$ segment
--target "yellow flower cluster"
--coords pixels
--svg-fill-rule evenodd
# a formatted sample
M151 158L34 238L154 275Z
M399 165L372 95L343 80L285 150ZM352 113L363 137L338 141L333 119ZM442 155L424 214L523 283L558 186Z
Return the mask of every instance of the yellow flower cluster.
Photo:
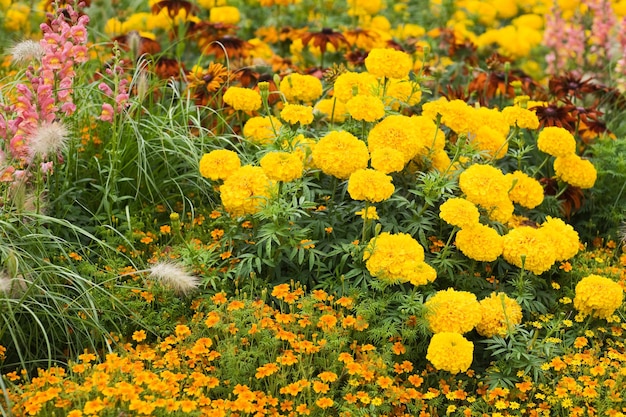
M456 226L462 228L472 226L479 223L480 214L478 209L475 204L463 198L457 197L455 198L451 198L445 201L440 207L440 212L439 217L452 226Z
M493 292L490 296L480 301L480 305L482 310L482 320L477 324L476 329L479 334L488 338L497 335L504 336L509 332L513 331L514 327L521 323L522 317L522 310L520 305L513 299L509 297L504 293Z
M494 229L488 226L478 223L463 227L456 235L455 242L458 249L466 256L471 259L479 261L488 262L494 261L503 253L504 243L503 237Z
M447 371L454 374L467 371L471 365L473 358L474 345L460 334L448 332L443 332L434 334L427 349L426 359L430 361L436 369Z
M236 110L240 110L246 112L252 112L258 110L262 105L261 97L258 91L246 88L238 87L229 87L223 95L223 101L232 107Z
M303 163L301 158L298 154L278 151L274 152L270 152L263 156L259 162L261 167L269 179L277 181L288 182L302 177L303 167Z
M371 169L359 169L350 175L348 183L348 193L352 199L366 201L374 203L386 200L392 195L395 189L391 177L381 172Z
M334 97L339 101L346 103L355 95L374 95L374 93L377 88L378 82L375 76L367 72L358 73L354 72L344 72L337 77L334 84Z
M331 131L318 142L312 152L312 157L314 165L325 173L336 177L340 179L348 179L352 173L359 169L363 169L367 168L369 157L369 152L365 143L346 131Z
M255 116L248 119L243 128L243 136L250 141L257 144L269 144L276 138L279 131L283 124L276 118L272 116L265 117Z
M445 290L439 291L424 303L427 310L426 316L431 330L435 333L448 332L464 334L470 331L482 320L482 310L474 294L464 291L457 291L452 288Z
M584 189L593 187L597 178L597 171L591 162L582 158L576 154L576 141L574 136L564 128L553 126L543 128L537 139L537 145L540 150L556 158L553 163L556 177L560 180L570 185Z
M567 224L559 218L554 218L550 216L547 216L545 221L541 226L539 230L546 234L551 242L554 249L556 261L563 261L572 258L578 253L580 245L579 236L572 226Z
M241 18L239 10L235 7L231 6L219 6L210 8L209 19L210 23L220 23L230 25L234 25L238 24Z
M582 279L576 286L575 290L574 307L583 314L605 319L610 317L622 304L623 300L623 289L618 283L608 278L593 274Z
M293 125L297 124L306 125L310 124L314 118L313 111L313 107L309 106L294 104L286 104L280 113L281 118L288 123Z
M407 163L419 153L426 149L426 145L433 141L437 132L437 127L433 122L428 121L431 125L426 124L424 129L420 130L418 124L425 120L422 118L417 118L400 115L391 115L386 117L372 128L369 133L367 141L370 153L385 148L394 149L402 153L404 164Z
M529 110L518 106L508 106L502 109L502 113L505 118L510 126L517 126L520 128L534 130L538 129L540 124L537 116L535 112Z
M371 275L392 283L401 282L409 282L415 285L422 285L434 281L437 272L425 262L424 249L418 242L409 235L404 233L392 234L388 232L383 232L371 240L364 252L363 258L366 262L366 267Z
M565 156L557 157L554 162L554 167L557 178L573 186L585 189L593 187L597 178L597 171L591 162L573 153Z
M499 159L504 157L508 150L508 144L506 136L500 132L486 125L478 128L474 134L470 134L470 142L480 150L484 152L488 158Z
M261 209L267 198L269 198L272 184L262 168L246 165L237 170L226 179L220 188L220 194L223 206L228 213L233 217L237 217L256 213Z
M510 219L513 213L514 207L509 195L510 183L500 169L484 164L473 164L461 173L459 177L459 186L469 201L486 209L491 219L504 223Z
M576 142L574 136L564 128L555 126L550 126L542 129L537 138L537 148L543 152L555 157L564 157L576 153Z
M374 122L384 117L385 115L385 108L383 102L377 97L369 95L356 95L346 102L346 110L354 120L369 122Z
M506 174L505 176L511 183L511 188L509 192L509 197L513 202L517 203L526 208L533 209L543 202L544 196L544 190L542 185L535 179L520 171L513 171L515 172Z
M367 71L376 77L383 77L397 79L401 79L407 77L413 66L412 58L405 52L387 48L374 48L369 53L364 62L366 67Z
M218 149L203 155L199 163L199 169L202 176L214 180L225 180L242 166L239 156L235 152L224 149Z
M320 97L323 90L321 81L317 78L311 75L304 75L296 73L292 73L283 78L280 83L279 89L289 103L299 102L307 104L311 103Z
M504 242L503 257L509 263L539 275L548 270L553 265L556 260L556 254L553 242L542 230L527 226L522 226L509 231L503 238Z
M371 166L378 171L388 174L394 172L398 172L402 171L405 165L404 156L400 151L392 148L383 147L371 151Z
M325 115L331 123L341 123L345 121L347 113L348 113L344 102L339 100L336 98L327 98L318 101L314 107L314 114L320 114Z

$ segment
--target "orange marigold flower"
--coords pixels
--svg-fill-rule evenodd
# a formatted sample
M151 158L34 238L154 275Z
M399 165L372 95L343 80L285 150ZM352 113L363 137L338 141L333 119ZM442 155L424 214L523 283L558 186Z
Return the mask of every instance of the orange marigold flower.
M326 397L322 397L316 401L316 405L321 408L324 409L328 408L332 406L333 406L334 402L331 398Z
M135 331L132 336L132 339L137 342L140 342L146 339L147 335L145 330L137 330L139 331Z
M337 380L337 374L333 373L335 372L326 371L317 375L322 381L327 382L333 382Z
M223 292L218 293L211 297L212 302L216 305L223 304L227 302L226 293L222 291Z

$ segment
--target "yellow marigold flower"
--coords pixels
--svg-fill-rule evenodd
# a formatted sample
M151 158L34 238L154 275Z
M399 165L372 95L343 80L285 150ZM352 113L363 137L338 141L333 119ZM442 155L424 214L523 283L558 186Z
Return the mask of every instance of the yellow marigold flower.
M374 48L369 53L364 62L366 67L367 71L377 77L382 77L400 79L407 77L413 66L413 63L410 55L405 52L389 48Z
M597 178L597 171L591 162L580 157L573 153L568 155L557 157L554 162L554 168L557 178L573 186L585 189L593 187Z
M522 310L520 305L515 300L510 298L504 293L493 292L490 296L480 301L480 305L482 309L482 320L477 324L476 329L479 334L485 337L489 338L495 335L505 336L509 332L513 331L516 326L521 323L522 317Z
M265 117L256 116L258 117L251 117L245 124L243 128L243 136L247 139L254 143L261 144L269 144L275 139L282 125L282 124L278 119L271 116Z
M433 109L429 109L429 115L434 111L441 115L441 123L448 127L458 134L467 134L470 130L470 123L474 114L473 109L464 100L457 100L437 102Z
M315 104L314 109L314 113L320 113L326 116L331 123L341 123L345 121L347 115L347 111L345 103L335 98L328 98L320 100Z
M432 267L424 262L422 262L417 264L415 268L410 275L408 281L410 284L417 286L425 285L435 280L437 276L436 270Z
M384 3L380 0L348 0L347 3L349 7L349 13L352 15L359 15L359 16L364 14L372 16L378 14L384 7Z
M469 292L463 291L457 291L452 288L443 291L439 291L427 301L423 304L427 309L426 318L428 321L430 328L434 333L449 332L462 334L471 331L480 321L482 317L482 311L475 295Z
M373 122L382 118L385 116L385 108L383 102L377 97L369 95L356 95L346 102L346 109L353 119L360 121Z
M368 209L363 209L356 212L355 214L361 216L361 218L368 220L378 220L379 218L376 207L374 206L370 206L366 208Z
M575 290L574 307L583 314L604 319L611 317L615 311L621 306L623 299L623 289L618 283L608 278L592 274L582 279L576 286Z
M351 174L349 178L347 190L351 198L355 200L362 200L374 203L386 200L392 195L395 189L392 183L392 178L384 173L371 169L359 169Z
M456 235L455 243L459 250L466 256L471 259L484 262L490 262L495 260L502 254L504 242L502 236L500 236L496 230L488 226L478 223L467 226L459 231Z
M417 82L407 79L394 79L390 80L386 88L384 100L385 104L396 110L400 109L400 104L411 106L418 104L421 100L422 94L419 84Z
M447 153L443 150L436 149L433 153L429 154L431 161L432 167L437 170L441 172L447 171L450 167L452 163Z
M539 275L548 270L553 265L556 260L556 253L551 239L542 230L524 226L512 230L503 236L504 243L503 256L505 260L509 263Z
M323 90L321 81L317 78L311 75L304 75L296 73L293 73L288 75L281 80L279 88L285 98L289 102L294 102L311 103L317 99L322 95Z
M5 9L4 24L4 28L9 32L20 32L24 28L28 26L28 20L30 12L30 8L25 4L17 2L13 2L9 8Z
M391 148L376 148L371 153L371 166L375 169L386 174L393 172L401 172L405 164L404 159L404 155L398 150Z
M383 232L371 240L364 252L363 258L366 262L366 267L372 276L393 282L397 281L404 282L409 281L411 277L418 265L424 262L424 249L416 240L409 235L404 233L392 234L388 232Z
M443 332L433 335L427 350L426 359L430 361L435 368L439 370L444 370L454 374L467 371L471 365L473 358L474 345L460 334L449 332Z
M547 236L552 243L555 253L555 257L556 261L563 261L572 258L578 253L580 243L578 234L571 225L566 224L563 220L549 216L547 216L545 221L540 228Z
M537 116L535 112L529 110L518 106L509 106L504 108L501 112L511 127L516 125L520 128L522 128L534 130L538 129L540 124Z
M222 6L220 7L213 7L210 9L209 20L212 23L221 23L229 25L234 25L238 24L241 18L239 10L235 7L229 6Z
M442 96L436 100L425 102L422 106L422 115L434 121L439 117L442 117L445 111L445 108L448 102L448 99Z
M303 162L301 158L298 154L294 153L282 152L278 151L268 153L261 158L260 163L261 167L269 179L277 181L289 182L302 177L303 167Z
M246 88L238 87L229 87L223 95L223 101L232 107L236 110L240 110L246 112L250 112L258 110L262 105L261 97L258 91Z
M213 180L223 180L227 178L241 167L241 162L239 156L234 151L223 149L215 150L203 155L199 163L200 174L204 177Z
M312 155L313 163L326 174L334 176L340 179L347 179L355 170L367 168L369 158L369 152L365 143L346 131L331 131L320 140L313 150Z
M446 142L444 132L438 129L437 125L429 118L421 115L420 116L414 115L409 118L414 128L418 133L418 135L425 148L421 150L422 154L426 154L425 149L435 150L444 150Z
M471 202L463 198L450 198L441 205L439 217L449 224L455 226L462 228L468 227L479 223L480 214L478 208Z
M432 141L435 136L436 127L433 123L433 132L422 131L416 130L416 122L410 117L402 115L392 115L385 118L371 129L367 139L369 151L373 152L378 149L385 148L391 148L400 151L403 155L405 164L425 149L428 138Z
M311 123L314 118L313 111L313 107L309 106L294 104L286 104L280 113L281 118L288 123L293 125L299 123L302 125L307 125Z
M537 143L538 148L543 152L556 157L563 157L576 153L576 142L574 136L564 128L555 126L550 126L548 127L544 127L538 136Z
M470 140L473 145L481 151L485 151L488 157L496 159L500 159L504 157L508 150L508 144L506 136L488 126L481 126L476 132L475 134L470 134Z
M505 137L509 134L510 127L506 119L499 110L493 108L483 107L476 108L474 107L470 107L471 118L468 122L470 126L470 131L476 133L481 127L486 126L496 131Z
M272 184L261 167L255 167L248 165L238 170L226 179L220 189L220 194L223 206L228 213L234 217L243 216L247 214L253 214L259 211L264 203L265 199L270 197L270 191Z
M377 87L378 83L375 76L367 72L360 73L350 72L346 72L339 75L335 81L334 86L334 95L339 101L346 102L350 100L355 95L374 95L374 91Z
M515 172L504 175L510 182L512 187L509 192L509 197L512 201L517 203L526 208L532 209L542 203L544 198L544 190L542 185L535 179L520 171L515 171Z
M493 207L501 205L503 200L509 200L508 193L510 187L510 183L505 177L501 170L490 165L478 164L473 164L459 175L459 185L468 200L489 210Z

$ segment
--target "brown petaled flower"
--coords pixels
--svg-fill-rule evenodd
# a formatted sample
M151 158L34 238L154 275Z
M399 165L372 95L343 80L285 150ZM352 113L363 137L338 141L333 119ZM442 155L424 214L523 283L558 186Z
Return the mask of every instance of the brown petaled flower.
M548 126L556 126L561 127L573 133L575 132L575 128L576 118L574 114L576 110L576 107L570 104L559 105L558 103L551 103L547 105L535 106L528 109L535 112L540 122L540 128Z
M235 36L229 35L224 36L210 41L202 39L198 41L198 44L201 49L203 54L214 55L218 60L227 56L230 59L234 59L246 57L249 50L253 48L250 43Z
M162 0L155 3L151 8L152 14L158 14L162 9L166 9L170 18L173 19L179 14L180 10L185 10L186 14L189 15L193 12L194 13L198 10L197 6L191 2L186 0Z
M219 90L229 77L228 69L221 64L213 62L209 66L208 68L199 72L192 72L188 74L188 87L192 92L195 102L200 105L206 105L214 97L214 93Z
M176 59L163 57L161 55L154 64L154 71L157 76L162 79L166 79L173 78L178 79L182 73L186 72L183 64Z
M342 33L336 32L330 28L324 28L319 32L308 32L304 33L301 37L302 43L306 46L312 39L313 45L319 48L322 54L326 52L328 44L332 44L335 49L338 50L341 44L346 44L344 45L349 46L348 42Z
M576 107L576 113L580 120L579 131L580 136L585 144L589 143L594 139L601 135L605 134L612 135L612 132L607 127L606 122L600 118L604 113L596 108L590 108Z
M592 78L585 79L581 76L575 74L571 72L569 72L563 75L551 78L549 81L549 93L553 96L559 99L565 98L570 99L574 97L582 100L583 95L597 92L601 87L592 83Z
M453 29L441 29L440 36L441 42L439 46L443 50L447 49L448 55L451 57L456 57L461 58L472 66L476 66L478 63L478 59L476 55L477 46L469 40L458 41Z
M360 49L356 49L349 52L344 56L347 61L351 64L355 66L363 66L364 64L365 58L366 58L368 54L366 51L358 50Z
M187 30L187 35L196 40L203 39L207 39L211 40L234 34L237 27L234 25L217 22L210 22L203 21L199 22L189 22L189 26Z
M578 187L567 185L566 191L562 192L559 190L558 181L556 178L542 178L540 181L544 188L545 195L558 195L558 199L561 203L561 211L568 221L574 213L582 207L585 198L582 190Z

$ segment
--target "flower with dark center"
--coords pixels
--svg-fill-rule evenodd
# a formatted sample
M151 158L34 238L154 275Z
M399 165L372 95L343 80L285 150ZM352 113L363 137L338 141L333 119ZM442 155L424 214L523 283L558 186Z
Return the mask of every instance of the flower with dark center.
M173 19L178 15L181 10L185 10L187 16L194 13L198 10L196 6L191 2L186 0L163 0L155 3L151 8L152 14L159 14L162 9L166 9L170 18Z
M535 112L540 122L540 128L548 126L555 126L564 128L572 133L575 132L575 127L576 119L575 115L576 107L570 104L559 105L557 102L544 105L532 107L528 109Z
M326 52L328 44L332 44L335 49L338 50L341 44L349 46L349 44L344 35L339 32L335 32L332 28L324 28L318 32L308 32L302 35L301 39L303 44L303 45L307 46L310 41L313 41L313 45L319 48L322 54Z

